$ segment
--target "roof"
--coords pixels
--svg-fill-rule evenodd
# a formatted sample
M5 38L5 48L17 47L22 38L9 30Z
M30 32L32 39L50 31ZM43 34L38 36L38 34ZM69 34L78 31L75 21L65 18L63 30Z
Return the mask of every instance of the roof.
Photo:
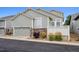
M79 18L79 14L78 16L73 20L78 20Z
M62 13L64 12L53 10L49 11L51 12L54 11L60 13L64 14Z
M22 13L24 13L28 12L30 10L40 14L45 16L50 17L46 15L36 11L36 10L31 9L27 9L27 10Z
M74 18L70 20L78 20L79 18L79 13L73 13L75 14L71 14L71 17Z
M1 21L7 20L15 16L16 15L13 15L9 16L1 17L0 20Z
M57 17L62 18L64 18L57 15L51 13L51 12L41 9L38 9L36 10L40 10L48 13Z
M23 14L24 13L19 13L19 14L15 16L15 17L10 20L13 20L17 18L17 17L21 15L28 18L33 19L33 18Z
M45 16L50 17L50 16L39 12L35 10L29 9L28 9L23 12L16 15L12 15L3 17L0 18L0 21L8 20L12 20L19 16L20 15L22 15L29 18L33 19L33 17L30 17L26 15L23 14L27 12L30 10L31 10L37 13L41 14ZM37 9L37 10L41 10L48 13L57 17L64 18L59 16L58 16L51 13L47 11L41 9Z

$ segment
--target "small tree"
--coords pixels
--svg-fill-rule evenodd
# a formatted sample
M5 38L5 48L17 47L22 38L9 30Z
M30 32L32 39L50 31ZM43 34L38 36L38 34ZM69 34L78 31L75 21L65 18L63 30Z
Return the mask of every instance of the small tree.
M66 20L64 25L70 25L71 17L71 15L69 15Z

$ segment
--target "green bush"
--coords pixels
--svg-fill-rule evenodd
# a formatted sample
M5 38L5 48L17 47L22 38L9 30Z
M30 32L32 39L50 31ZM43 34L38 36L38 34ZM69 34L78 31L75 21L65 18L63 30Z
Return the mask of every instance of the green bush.
M50 36L49 34L49 39L50 41L54 41L55 39L55 35L51 34Z
M55 40L57 41L61 41L62 39L62 35L55 35Z
M40 32L40 38L44 39L45 37L46 39L46 32Z
M53 35L52 33L50 36L49 34L49 40L52 41L61 41L62 39L62 35L58 34Z

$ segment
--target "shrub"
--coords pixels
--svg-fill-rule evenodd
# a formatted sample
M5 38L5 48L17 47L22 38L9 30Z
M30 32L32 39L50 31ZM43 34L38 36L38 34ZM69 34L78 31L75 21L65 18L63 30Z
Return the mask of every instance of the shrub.
M49 36L49 40L51 41L55 40L55 35L51 34Z
M60 35L55 35L55 40L57 41L61 41L62 40L62 36Z
M61 41L62 40L62 36L61 33L57 32L56 31L55 35L51 34L49 36L49 40L52 41Z
M60 32L56 32L55 35L55 40L57 41L61 41L62 39L62 34Z
M34 32L33 34L34 38L39 38L39 32Z
M46 32L40 32L40 38L44 39L45 37L46 39Z

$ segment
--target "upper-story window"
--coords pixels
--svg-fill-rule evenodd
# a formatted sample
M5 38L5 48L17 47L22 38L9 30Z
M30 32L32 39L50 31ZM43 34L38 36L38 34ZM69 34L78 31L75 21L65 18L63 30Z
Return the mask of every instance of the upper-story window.
M53 21L49 23L51 27L52 26L55 26L55 21L54 23Z
M56 24L57 28L59 25L60 27L62 23L62 19L58 18L56 20Z
M54 27L55 25L55 20L53 18L49 18L49 27Z
M42 17L36 17L34 21L34 27L37 28L42 28Z
M56 22L56 26L61 26L61 22Z

